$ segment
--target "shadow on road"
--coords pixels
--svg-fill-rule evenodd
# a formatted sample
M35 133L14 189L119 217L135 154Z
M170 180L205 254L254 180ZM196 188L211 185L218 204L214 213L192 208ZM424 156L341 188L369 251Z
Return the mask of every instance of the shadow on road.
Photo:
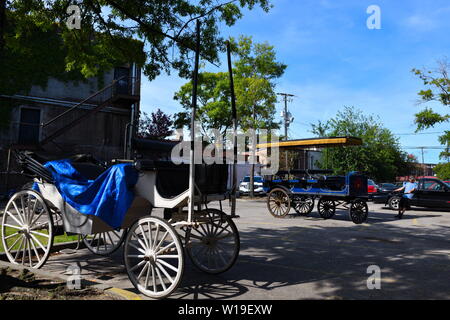
M383 225L383 232L373 233L369 227L350 225L347 227L323 227L307 228L299 226L286 227L281 229L257 228L247 231L241 232L241 254L236 265L227 273L217 276L205 275L191 267L185 273L185 279L179 289L172 297L176 299L236 299L252 290L254 294L245 296L244 299L297 299L302 298L349 299L450 299L450 285L448 281L450 228L446 227L435 228L431 234L426 230L422 230L387 225ZM367 285L368 276L367 269L371 264L381 267L381 290L368 290Z

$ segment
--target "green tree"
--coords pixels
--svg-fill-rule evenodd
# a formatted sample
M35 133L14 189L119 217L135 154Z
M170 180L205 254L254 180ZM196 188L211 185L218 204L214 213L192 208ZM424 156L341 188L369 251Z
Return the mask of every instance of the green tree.
M182 76L191 76L190 62L196 34L191 22L202 19L202 56L209 61L218 62L219 53L224 47L224 41L219 32L219 24L231 26L243 16L242 8L252 9L258 5L267 12L271 6L268 0L217 1L213 0L194 1L190 0L80 0L76 1L62 0L24 0L6 1L2 0L6 14L5 24L7 29L13 26L16 35L23 36L22 31L31 24L45 31L56 23L66 47L66 67L70 69L77 68L86 76L96 74L99 68L111 68L110 56L117 55L126 58L138 56L143 59L144 73L152 80L163 71L178 70ZM66 23L71 14L67 12L68 5L77 4L81 10L81 29L68 29ZM145 41L145 56L142 56L130 39ZM8 32L4 32L2 27L0 31L0 39L5 39L8 46Z
M353 146L324 149L322 160L319 164L320 168L334 170L336 174L345 174L351 171L355 171L364 172L377 181L390 181L394 180L396 176L408 175L412 167L412 163L407 154L402 152L397 138L393 135L391 131L383 127L379 120L370 115L364 115L361 110L351 107L345 107L343 111L338 112L336 116L325 123L320 122L316 125L312 125L312 133L318 136L350 136L362 138L363 142L363 146Z
M202 19L202 58L217 64L220 51L224 49L224 41L219 32L219 25L224 24L230 26L243 16L242 9L253 9L256 5L267 11L272 7L268 0L247 0L218 2L213 0L194 1L190 0L74 0L16 0L12 1L0 0L0 71L0 94L9 95L26 92L34 85L46 85L49 76L80 80L99 75L123 62L136 62L142 66L144 73L149 79L153 79L163 72L177 71L181 76L190 77L195 35L191 24L198 19ZM68 11L68 5L78 5L81 10L81 29L69 29L66 23L73 12ZM2 121L7 118L12 105L11 101L2 101L0 113Z
M204 72L199 74L197 94L198 99L197 118L202 127L202 135L207 136L210 129L217 129L221 131L222 135L225 135L226 130L230 128L232 124L230 99L228 74L220 72L216 73ZM193 85L191 81L183 85L178 92L175 93L174 98L186 110L176 114L174 124L175 128L190 127L190 122Z
M437 165L434 169L437 175L440 179L445 181L450 180L450 162L446 162L448 163L442 163Z
M277 61L274 47L266 43L254 43L251 37L240 36L239 40L231 39L230 41L233 54L236 58L233 68L238 124L242 130L279 129L279 123L275 122L276 103L275 80L282 76L287 66ZM201 73L199 77L198 96L199 106L197 112L197 120L201 121L205 136L208 130L213 128L218 129L224 134L232 124L228 73ZM192 83L188 82L175 94L174 99L179 101L185 110L177 114L175 118L175 125L179 127L189 125L192 94ZM253 187L254 164L251 169L250 193L253 195L252 185Z
M446 107L450 107L450 79L449 77L450 67L449 61L443 60L438 62L438 68L435 70L422 70L414 69L412 70L423 82L426 87L425 89L419 92L420 99L422 103L437 102ZM416 117L415 122L417 125L417 131L419 131L434 127L434 126L438 124L450 122L450 113L442 114L435 111L430 107L425 107L425 109L415 115ZM444 152L441 153L441 158L449 160L450 158L450 131L446 130L443 135L439 137L439 142L446 147Z

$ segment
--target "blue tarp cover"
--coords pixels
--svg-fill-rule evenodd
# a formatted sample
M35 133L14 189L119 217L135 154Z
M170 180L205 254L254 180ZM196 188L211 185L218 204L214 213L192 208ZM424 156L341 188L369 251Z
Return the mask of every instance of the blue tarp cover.
M134 167L130 164L119 164L111 167L94 180L89 180L82 176L72 165L70 160L59 160L47 162L44 166L52 172L56 187L65 201L82 214L97 216L114 229L119 228L134 198L133 188L137 182L138 178L138 173Z

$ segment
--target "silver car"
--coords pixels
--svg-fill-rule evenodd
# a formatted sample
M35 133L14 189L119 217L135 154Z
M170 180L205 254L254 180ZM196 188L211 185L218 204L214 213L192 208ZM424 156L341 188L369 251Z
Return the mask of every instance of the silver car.
M254 179L254 194L257 195L261 195L265 194L263 187L264 182L263 178L259 176L255 176ZM250 193L250 176L246 176L241 181L239 187L239 193L245 195Z

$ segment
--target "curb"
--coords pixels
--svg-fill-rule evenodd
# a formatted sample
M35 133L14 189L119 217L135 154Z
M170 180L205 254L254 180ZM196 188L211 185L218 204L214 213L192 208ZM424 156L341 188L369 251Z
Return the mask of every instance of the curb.
M130 291L118 288L113 287L111 288L105 290L105 291L112 294L119 296L125 299L126 300L143 300L140 296Z
M109 285L85 279L81 279L82 285L91 287L117 297L123 300L143 300L140 296L130 291L118 288L112 287ZM24 266L2 261L0 259L0 267L5 268L9 268L15 270L21 271L25 269L34 274L43 277L53 279L61 280L67 282L69 276L61 274L57 274L46 271L40 269L36 269L28 268Z

